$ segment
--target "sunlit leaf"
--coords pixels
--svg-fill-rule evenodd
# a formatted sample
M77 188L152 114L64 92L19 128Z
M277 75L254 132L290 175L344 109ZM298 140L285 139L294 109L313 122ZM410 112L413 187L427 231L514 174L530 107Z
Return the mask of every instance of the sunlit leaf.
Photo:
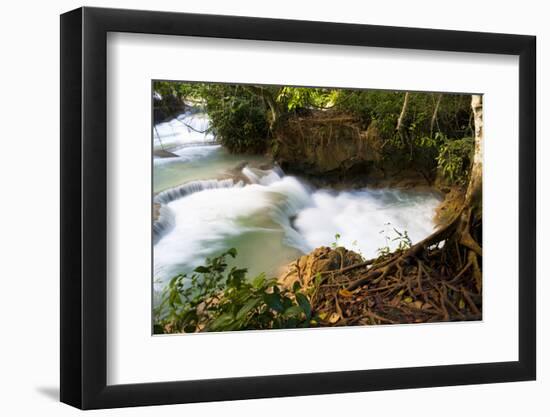
M240 309L236 315L236 320L240 320L246 316L251 310L255 308L260 301L260 299L258 298L254 298L249 300L248 301L241 309Z
M299 317L303 312L302 308L299 306L292 306L288 308L283 313L285 317Z

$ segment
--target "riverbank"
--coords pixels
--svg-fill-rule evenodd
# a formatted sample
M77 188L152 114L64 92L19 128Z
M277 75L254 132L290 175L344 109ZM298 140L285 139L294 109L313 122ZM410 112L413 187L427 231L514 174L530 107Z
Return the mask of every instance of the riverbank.
M276 276L284 265L318 247L331 244L337 240L343 245L371 256L394 235L393 228L410 233L412 239L419 240L433 231L433 212L442 199L441 194L426 186L415 186L411 183L402 188L348 187L344 184L319 187L303 178L286 174L266 158L252 160L252 156L227 153L221 146L213 145L193 154L192 160L186 152L176 151L185 157L167 158L155 165L158 186L153 208L154 224L155 278L164 281L179 273L189 272L207 258L233 246L240 252L234 266L250 268L251 276L264 272L269 276ZM180 177L182 171L190 181L177 182L175 186L167 188L161 187ZM387 229L386 235L379 234L382 229ZM166 180L159 180L170 173Z
M335 245L331 247L319 247L286 265L277 278L278 285L287 290L297 287L309 295L310 304L322 326L337 326L418 323L449 321L473 321L482 319L481 282L464 273L470 264L463 268L463 262L458 269L439 262L445 247L440 248L437 243L445 239L446 234L434 232L431 236L419 242L414 242L399 233L402 244L394 251L381 251L374 258L367 258L347 248ZM434 212L440 230L445 231L457 216L464 201L464 191L458 187L447 190L445 198ZM458 244L455 249L459 254Z
M357 251L365 257L374 257L382 246L394 251L396 231L407 234L415 242L432 233L435 225L440 224L449 212L455 197L448 187L434 187L435 183L414 168L397 169L379 164L379 153L382 142L376 129L361 130L356 120L345 118L339 120L345 127L330 126L336 120L323 115L321 123L310 123L312 137L298 147L313 146L316 152L306 165L292 165L277 152L259 155L230 152L216 142L208 132L208 118L199 112L189 112L165 123L157 131L154 168L153 235L155 263L154 281L161 283L179 273L189 273L206 259L232 247L237 249L239 256L233 263L236 267L247 267L253 276L262 273L278 277L291 264L315 255L319 249L336 245L345 246L347 251ZM332 142L341 142L330 135L338 135L341 129L354 146L344 146L345 152L335 156ZM359 164L352 152L362 152ZM294 158L305 157L298 151ZM287 172L278 167L286 164Z
M171 299L179 293L187 299L206 285L205 299L176 306L165 322L159 309L159 332L198 331L407 323L481 319L481 255L480 166L474 163L479 147L477 109L467 96L428 93L368 91L272 86L192 84L160 82L158 86L188 98L200 99L200 110L190 109L187 113L154 128L155 149L161 149L154 161L154 290L169 289ZM209 300L217 300L211 309Z

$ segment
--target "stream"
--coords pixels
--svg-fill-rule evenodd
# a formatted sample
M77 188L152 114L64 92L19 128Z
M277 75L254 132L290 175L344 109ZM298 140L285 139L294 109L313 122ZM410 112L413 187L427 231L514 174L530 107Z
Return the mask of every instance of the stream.
M215 137L205 132L208 127L207 115L194 113L181 115L169 122L157 124L153 131L154 151L161 149L176 155L171 157L155 157L153 181L154 201L160 204L159 218L154 225L154 275L155 289L160 290L170 278L177 274L190 272L208 258L234 246L239 253L233 265L248 268L251 277L263 272L270 276L276 276L286 264L320 246L330 246L334 243L360 253L366 258L376 257L378 248L386 246L394 249L397 245L395 229L401 232L406 231L413 243L429 235L434 229L433 214L441 199L437 193L428 191L385 189L370 189L336 190L315 188L299 177L287 175L263 156L231 154L215 142Z

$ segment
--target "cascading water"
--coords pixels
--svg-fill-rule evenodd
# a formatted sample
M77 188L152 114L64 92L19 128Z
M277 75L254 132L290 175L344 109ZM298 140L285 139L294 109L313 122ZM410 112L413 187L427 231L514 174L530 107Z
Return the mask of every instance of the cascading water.
M305 250L305 242L297 232L291 228L289 219L310 203L310 192L294 177L283 177L266 185L259 184L235 185L231 187L211 187L172 201L165 205L174 215L174 227L154 246L155 278L163 282L180 272L188 272L203 262L206 257L214 255L231 247L236 247L239 253L238 264L249 267L251 274L266 272L270 274L276 273L277 269Z
M412 242L419 241L433 232L433 214L441 199L435 192L425 192L388 189L371 190L362 189L358 190L337 192L324 190L315 191L312 196L312 204L300 212L294 222L294 226L304 238L310 250L333 242L360 253L367 258L375 257L380 249L387 246L393 251L399 244L399 233L407 233Z
M277 275L281 268L299 256L321 246L329 246L334 242L360 253L367 258L376 256L378 249L386 245L393 248L399 243L391 240L396 234L393 229L406 232L414 243L433 232L433 213L440 200L437 194L430 192L408 191L387 189L373 190L366 189L342 191L315 189L297 177L285 175L277 166L272 169L259 169L254 167L266 163L266 158L229 154L219 144L199 147L183 147L176 151L178 157L155 160L154 169L155 202L160 204L159 218L155 224L154 275L157 290L162 288L165 282L178 273L189 273L197 266L204 263L206 257L212 257L233 246L239 251L234 265L248 268L251 276L264 272L269 275ZM247 182L215 179L226 177L244 162L249 163L237 174Z
M231 179L219 180L213 179L215 180L199 180L184 184L180 186L165 190L157 194L154 198L154 202L161 204L167 204L173 201L193 193L210 189L224 188L228 188L236 186L242 186L242 181L236 183Z
M228 188L243 185L242 181L235 183L232 179L218 180L200 180L187 183L180 186L165 190L159 193L154 196L153 202L159 204L159 214L153 225L153 239L156 244L160 238L174 227L175 223L174 213L167 207L168 203L196 192L212 189L221 188Z
M184 146L202 145L215 143L215 139L212 133L208 131L209 125L209 120L207 114L191 111L182 114L172 120L155 125L153 129L154 149L160 149L172 152L179 149Z

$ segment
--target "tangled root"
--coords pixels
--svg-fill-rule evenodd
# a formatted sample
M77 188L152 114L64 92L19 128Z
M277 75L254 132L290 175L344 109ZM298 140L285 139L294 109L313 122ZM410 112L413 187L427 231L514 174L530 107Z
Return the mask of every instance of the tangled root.
M482 249L479 243L481 239L481 219L475 219L470 208L464 207L453 220L420 242L407 249L338 270L325 272L311 300L314 308L328 325L362 325L477 320L482 319Z

